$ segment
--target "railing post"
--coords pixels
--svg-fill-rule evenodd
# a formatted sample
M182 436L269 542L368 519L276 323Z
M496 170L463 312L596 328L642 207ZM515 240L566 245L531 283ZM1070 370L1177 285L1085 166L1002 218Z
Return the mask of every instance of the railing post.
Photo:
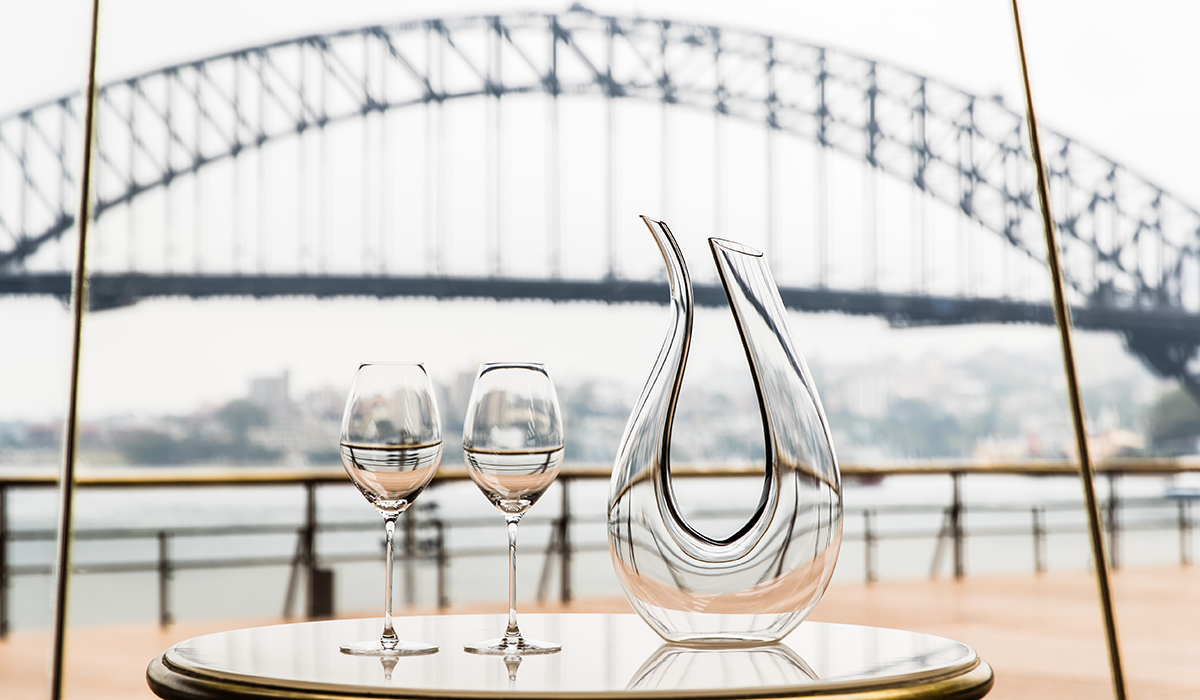
M570 478L560 479L562 498L562 502L559 523L560 566L560 602L565 605L570 603L572 599L571 561L572 553L570 534L570 522L571 514L569 490Z
M1119 538L1120 534L1118 480L1119 473L1113 471L1108 473L1109 495L1107 503L1107 518L1109 566L1113 570L1120 570L1120 546Z
M560 518L555 519L552 527L543 558L543 565L540 573L536 599L539 604L544 602L547 598L552 572L554 557L562 551L558 541L561 534Z
M286 585L282 616L286 620L291 620L296 595L297 581L299 569L303 562L303 532L302 528L298 533L296 549L289 566L289 574L288 581Z
M313 619L318 617L317 608L317 572L315 552L315 534L317 513L316 492L316 483L312 481L305 481L306 500L305 519L302 532L301 557L306 576L307 602L307 619Z
M448 591L447 571L448 567L448 553L446 545L445 524L439 519L435 519L433 523L436 534L437 593L437 604L440 610L450 606Z
M875 536L872 525L872 512L869 510L863 510L864 522L864 539L865 561L865 579L867 583L874 583L877 579L874 566L875 552Z
M407 607L413 607L416 603L416 574L415 570L416 564L416 524L417 512L415 508L410 507L405 513L403 520L403 530L404 534L403 549L405 583L404 602Z
M0 484L0 639L5 639L9 631L9 619L8 615L9 603L9 581L8 540L7 495L8 489L7 485Z
M1045 529L1043 520L1044 518L1044 509L1035 506L1031 508L1032 524L1032 531L1034 555L1035 571L1040 574L1046 571L1044 545Z
M963 524L963 508L961 484L963 473L957 471L952 473L953 489L953 499L951 509L951 531L953 546L954 578L960 580L965 576L964 555L964 542L965 534Z
M159 530L157 534L158 546L158 587L159 609L159 621L160 627L166 627L173 623L170 602L170 581L172 574L169 553L169 534L163 530Z
M936 579L944 551L946 539L949 535L951 524L951 509L946 507L943 511L943 516L942 523L937 534L935 546L930 568L930 579Z
M1191 562L1191 533L1190 510L1190 502L1181 499L1177 502L1178 510L1179 543L1180 549L1180 566L1190 566Z

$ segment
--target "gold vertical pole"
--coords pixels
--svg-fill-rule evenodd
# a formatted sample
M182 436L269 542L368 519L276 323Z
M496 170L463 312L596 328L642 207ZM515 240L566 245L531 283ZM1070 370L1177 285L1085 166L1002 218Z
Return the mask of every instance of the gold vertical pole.
M1031 152L1036 172L1036 181L1054 296L1054 308L1060 337L1073 425L1080 462L1080 472L1087 509L1090 539L1104 621L1114 696L1117 700L1126 700L1127 694L1115 621L1107 557L1101 529L1099 505L1096 497L1093 467L1087 443L1083 410L1072 346L1069 310L1066 302L1055 231L1051 214L1048 186L1035 116L1027 62L1019 16L1017 0L1011 0L1025 94Z
M75 475L78 392L81 346L82 319L86 303L85 259L88 228L91 219L90 202L90 180L94 130L99 0L93 0L87 87L84 96L85 109L82 171L80 181L80 203L78 211L78 237L72 294L73 329L69 401L64 430L63 463L60 478L60 508L57 535L55 604L50 692L51 700L60 700L63 694L65 638Z

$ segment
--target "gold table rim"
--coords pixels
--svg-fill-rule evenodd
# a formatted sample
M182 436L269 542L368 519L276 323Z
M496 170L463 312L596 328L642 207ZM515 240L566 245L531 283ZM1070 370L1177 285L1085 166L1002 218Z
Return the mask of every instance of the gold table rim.
M219 697L332 699L337 698L408 698L424 700L448 700L453 697L474 700L544 700L551 698L566 700L672 700L684 698L704 698L708 700L780 700L793 697L835 697L845 700L887 700L905 698L980 698L987 694L995 680L992 668L968 645L959 642L971 652L970 658L962 663L930 671L918 671L874 678L795 685L757 687L671 690L542 691L440 689L368 686L262 677L207 668L193 664L175 654L176 644L159 655L147 667L147 683L162 698L215 698ZM807 624L845 627L861 627L842 623L811 622Z

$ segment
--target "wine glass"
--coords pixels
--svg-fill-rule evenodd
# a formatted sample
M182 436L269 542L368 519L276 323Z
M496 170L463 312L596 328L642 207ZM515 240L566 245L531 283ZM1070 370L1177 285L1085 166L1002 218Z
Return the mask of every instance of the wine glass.
M465 650L472 653L510 656L526 654L554 653L562 648L558 644L525 639L519 630L516 617L516 540L517 526L522 516L541 496L556 478L563 458L564 440L558 402L553 383L544 366L534 363L484 363L479 369L464 421L463 442L464 457L470 477L494 506L502 512L507 523L509 546L509 619L503 637L464 646Z
M431 381L422 364L379 363L359 365L346 405L340 433L340 449L344 467L352 481L364 496L383 515L386 536L385 581L385 610L381 639L343 645L340 650L345 654L370 656L397 656L433 653L439 649L436 645L399 640L394 629L391 612L392 596L393 538L397 518L429 484L439 465L442 453L440 420Z

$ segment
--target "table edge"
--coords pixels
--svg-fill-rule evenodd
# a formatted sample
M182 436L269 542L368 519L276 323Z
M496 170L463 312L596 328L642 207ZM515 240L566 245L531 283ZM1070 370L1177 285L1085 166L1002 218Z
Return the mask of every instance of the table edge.
M765 688L759 693L736 693L716 691L676 690L626 692L568 692L564 693L465 691L455 693L441 692L416 692L403 688L344 688L319 684L297 684L292 689L244 680L205 678L171 666L164 652L154 658L147 668L146 679L150 690L163 700L227 700L232 697L273 699L292 698L307 700L345 700L353 698L384 698L414 700L446 700L454 697L472 700L494 700L500 696L508 700L544 700L550 697L566 700L611 700L643 697L658 700L678 700L702 697L729 700L788 700L792 698L826 697L841 700L893 700L931 698L942 700L974 700L985 697L994 684L994 672L986 660L976 656L974 664L931 679L912 681L888 688L856 690L852 681L824 687L810 686L807 693L804 686Z
M618 698L644 698L648 700L745 700L749 698L776 698L818 696L855 691L863 694L869 691L922 686L967 673L976 666L980 658L976 650L963 642L917 632L962 646L971 656L954 664L923 671L910 671L888 676L832 681L815 680L814 687L801 691L799 685L765 686L751 688L669 689L586 691L510 691L511 695L526 700L569 698L576 700L614 700ZM227 688L270 689L285 698L290 693L303 693L306 698L319 691L323 697L337 698L354 697L405 698L425 700L454 700L460 698L478 700L494 700L496 691L475 689L389 688L377 686L356 686L339 683L278 678L264 678L240 672L213 669L176 655L177 644L163 651L163 665L176 673L195 679L220 684ZM871 628L868 626L842 623L806 621L807 625L853 628ZM320 625L339 621L333 620L317 620L283 625ZM569 617L594 615L596 613L567 613L558 615L536 615L532 617L553 616ZM634 613L621 613L614 616L637 619ZM663 647L689 648L667 642ZM915 634L907 630L888 630L896 632Z

